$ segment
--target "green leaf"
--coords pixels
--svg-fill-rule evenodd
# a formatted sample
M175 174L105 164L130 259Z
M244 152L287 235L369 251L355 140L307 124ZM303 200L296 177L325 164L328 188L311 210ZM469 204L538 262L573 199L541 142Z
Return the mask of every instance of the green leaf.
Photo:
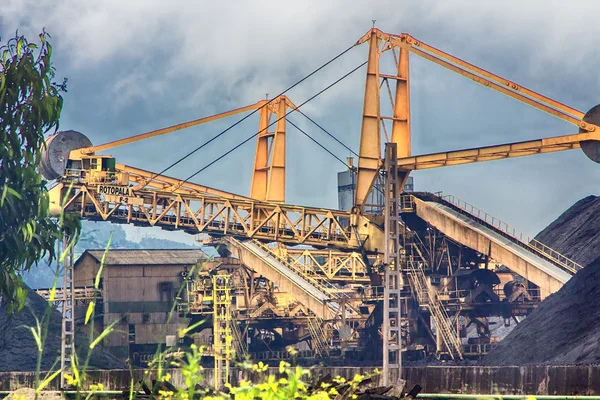
M3 207L7 192L8 185L6 183L3 188L2 195L0 201L0 207Z
M5 190L10 194L15 197L17 197L20 201L22 198L22 196L17 192L13 189L6 185L5 186Z
M38 333L34 327L30 327L32 334L37 345L39 353L40 352L44 351L43 350L41 339Z
M42 381L39 386L36 390L36 393L40 393L48 384L60 374L62 370L60 369L56 371L51 375Z
M89 346L90 349L92 349L97 345L108 335L114 331L114 326L120 321L116 320L118 321L115 321L100 334Z
M85 318L85 325L87 325L90 318L93 313L94 309L95 303L94 301L91 301L88 306L88 307Z
M19 39L16 46L17 56L18 57L20 58L21 56L21 50L23 42L23 38Z
M104 252L101 261L100 266L95 278L94 286L96 290L99 288L99 284L103 269L105 261L107 255L112 241L113 234L112 232L109 238Z

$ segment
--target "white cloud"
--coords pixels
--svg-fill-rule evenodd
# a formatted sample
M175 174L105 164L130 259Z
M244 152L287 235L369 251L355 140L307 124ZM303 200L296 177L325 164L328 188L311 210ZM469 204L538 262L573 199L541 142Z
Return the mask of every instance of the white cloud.
M64 112L65 119L77 126L86 127L96 143L235 108L261 100L267 92L272 97L356 41L371 27L371 20L376 18L378 27L387 32L407 32L429 44L583 110L591 108L599 100L593 96L600 91L600 53L595 50L600 28L595 19L600 13L600 3L591 1L479 1L466 0L376 1L233 1L95 0L0 0L0 34L5 37L17 28L32 38L44 27L53 35L57 66L61 75L73 76ZM521 106L414 57L411 62L413 143L422 152L567 133L561 124L540 124L535 111L521 111ZM364 84L364 69L306 106L305 110L352 147L357 149ZM335 204L331 179L314 180L325 169L338 170L337 161L324 161L312 144L297 140L291 159L302 165L290 166L288 183L293 203ZM480 179L468 184L472 171L488 171L498 163L487 165L435 171L416 176L416 187L437 190L436 185L453 185L473 198L466 199L484 207L500 201L498 193L511 193L510 183L494 179ZM216 131L201 129L178 133L151 146L140 145L135 151L119 153L128 157L125 163L157 171L195 144L199 134ZM367 46L360 47L289 93L296 105L366 59ZM560 195L560 186L556 182L549 188L543 169L537 171L527 191L544 193L548 197ZM247 193L247 184L239 189L239 176L221 170L210 175L218 178L215 186ZM583 188L597 176L597 166L581 162L563 174L577 174ZM223 143L210 148L211 154L193 162L203 164L253 132L231 135ZM518 175L525 164L534 170L537 162L506 164L505 170ZM551 217L533 213L521 216L534 227ZM249 143L244 166L235 156L228 165L247 169L253 146ZM158 153L163 164L155 165ZM497 193L491 200L486 193ZM445 176L443 182L433 176Z

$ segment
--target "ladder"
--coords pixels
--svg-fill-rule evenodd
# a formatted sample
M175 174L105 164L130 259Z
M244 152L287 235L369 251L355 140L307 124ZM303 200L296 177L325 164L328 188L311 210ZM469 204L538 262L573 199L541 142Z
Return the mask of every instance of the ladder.
M463 356L462 345L457 335L456 331L451 324L449 317L442 304L436 292L430 290L425 273L424 273L421 262L415 262L411 255L408 264L409 268L408 275L411 285L410 285L415 299L420 306L427 306L430 311L435 323L436 330L440 335L445 346L452 359L458 358L462 360Z
M232 326L231 301L231 275L213 275L213 341L214 363L214 389L218 390L226 385L229 381L229 377L230 363L233 351L232 347L233 338L231 326Z
M312 316L308 316L307 321L308 328L311 336L313 350L318 357L329 356L329 347L327 341L327 337L322 327L322 319Z
M70 370L69 366L73 368L69 363L75 350L75 336L74 313L74 300L75 302L73 275L74 251L73 245L69 245L68 237L65 237L63 241L63 247L61 256L63 260L62 317L61 344L61 369L60 380L61 388L65 388L65 375Z
M235 320L233 313L230 320L232 336L233 336L233 346L235 350L235 355L239 358L245 359L248 356L247 345L243 338L238 325Z
M405 257L403 244L400 239L404 237L400 231L400 212L401 178L398 171L397 162L397 145L393 143L385 143L384 178L384 224L385 238L384 261L385 268L384 277L383 330L383 386L400 382L402 370L402 342L401 327L402 323L401 302L401 292L403 284L402 267ZM395 378L395 382L390 382L390 377Z

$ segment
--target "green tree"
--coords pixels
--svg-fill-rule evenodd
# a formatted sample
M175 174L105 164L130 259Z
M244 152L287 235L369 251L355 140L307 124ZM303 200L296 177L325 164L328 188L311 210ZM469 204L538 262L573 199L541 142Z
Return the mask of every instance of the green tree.
M49 217L49 202L46 184L38 170L42 150L45 146L44 135L50 131L58 129L63 102L61 92L66 92L66 79L61 83L52 82L56 72L51 64L52 48L48 41L49 35L45 32L39 35L40 44L30 43L18 33L0 48L0 294L12 309L16 304L22 307L26 296L19 273L45 257L56 259L55 242L69 232L74 238L78 232L77 224L65 223L63 218L53 219Z

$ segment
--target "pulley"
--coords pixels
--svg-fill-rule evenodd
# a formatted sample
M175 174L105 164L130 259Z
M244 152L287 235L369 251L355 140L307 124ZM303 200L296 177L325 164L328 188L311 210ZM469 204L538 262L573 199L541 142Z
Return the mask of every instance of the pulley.
M48 180L52 180L64 175L66 170L69 155L71 151L92 146L91 142L86 136L79 132L72 130L59 132L46 138L46 148L42 152L40 170L43 176Z
M593 161L600 164L600 141L596 140L588 140L580 142L581 148L586 156ZM597 105L588 111L582 119L584 122L593 124L600 127L600 105ZM579 133L583 133L588 132L584 129L580 128Z

